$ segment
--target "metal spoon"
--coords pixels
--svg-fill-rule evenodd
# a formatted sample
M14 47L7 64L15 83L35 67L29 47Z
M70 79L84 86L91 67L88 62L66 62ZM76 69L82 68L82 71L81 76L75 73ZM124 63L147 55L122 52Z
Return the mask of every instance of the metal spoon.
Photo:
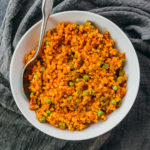
M45 32L48 19L52 10L53 2L55 0L43 0L42 5L42 22L40 34L40 38L39 40L38 47L35 54L32 59L28 62L26 64L24 67L22 77L24 92L27 97L28 97L29 90L28 88L29 84L28 77L28 73L31 73L33 66L35 63L39 54L40 54L41 47L43 40L43 39Z

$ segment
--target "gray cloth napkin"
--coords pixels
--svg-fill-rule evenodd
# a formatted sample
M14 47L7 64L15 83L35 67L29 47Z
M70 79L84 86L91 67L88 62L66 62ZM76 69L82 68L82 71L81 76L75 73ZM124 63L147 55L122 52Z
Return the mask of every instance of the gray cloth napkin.
M53 13L70 10L83 10L92 12L103 16L115 22L128 36L132 42L136 50L139 59L141 72L141 79L139 92L133 107L129 113L121 123L115 128L106 134L93 139L82 141L67 141L54 138L47 135L41 132L32 126L22 115L15 103L11 93L9 81L9 70L11 58L15 48L22 35L34 24L41 19L41 0L10 0L0 31L0 150L72 150L99 150L97 149L106 150L150 150L150 1L148 0L55 0L53 11Z

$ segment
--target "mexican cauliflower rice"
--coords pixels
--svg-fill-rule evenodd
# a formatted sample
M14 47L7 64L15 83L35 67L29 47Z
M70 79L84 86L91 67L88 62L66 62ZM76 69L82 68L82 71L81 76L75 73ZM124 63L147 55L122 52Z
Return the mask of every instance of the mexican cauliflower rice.
M104 34L100 33L96 27L88 20L84 25L80 25L67 23L59 23L55 29L49 30L43 40L40 56L37 60L28 76L29 84L28 88L29 94L30 109L35 111L38 120L42 123L46 122L61 129L68 129L72 131L77 130L81 130L88 127L88 126L101 120L105 121L107 119L107 115L111 113L121 106L122 98L126 95L127 78L124 69L125 61L125 53L120 53L114 46L114 41L110 37L108 31L105 31ZM30 53L25 55L24 62L26 63L34 56L36 49L30 51Z

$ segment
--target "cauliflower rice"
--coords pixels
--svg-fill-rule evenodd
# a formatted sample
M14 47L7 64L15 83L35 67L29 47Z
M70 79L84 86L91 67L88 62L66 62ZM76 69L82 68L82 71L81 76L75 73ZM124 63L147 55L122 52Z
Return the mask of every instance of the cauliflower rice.
M49 30L43 40L40 56L37 60L30 73L28 74L29 86L28 85L29 95L30 109L35 110L36 116L41 123L46 122L61 129L68 129L72 131L77 130L81 130L88 127L88 126L101 120L105 121L107 119L107 115L111 113L121 106L122 98L126 95L127 78L124 70L125 58L125 53L120 53L114 46L114 41L110 37L108 31L105 31L104 34L100 33L96 27L88 20L84 25L80 25L67 23L59 23L55 29ZM26 63L34 56L36 49L30 51L30 53L25 55L24 62Z

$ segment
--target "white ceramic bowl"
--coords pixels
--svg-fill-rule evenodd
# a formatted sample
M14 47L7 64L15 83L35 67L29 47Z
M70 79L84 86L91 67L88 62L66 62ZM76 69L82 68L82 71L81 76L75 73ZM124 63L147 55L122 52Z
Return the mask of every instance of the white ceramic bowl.
M83 24L85 21L90 20L99 28L102 33L104 30L108 30L110 33L117 47L120 52L125 52L126 54L127 63L125 67L126 73L128 78L127 85L127 91L126 95L123 100L122 106L117 110L108 116L108 120L104 122L100 121L81 131L72 132L68 130L61 130L52 126L48 124L43 124L39 122L36 118L34 111L29 110L29 104L25 97L23 90L21 79L21 74L24 66L23 61L24 54L35 48L37 44L37 41L39 37L41 21L37 23L32 27L28 30L18 43L14 53L11 61L10 72L10 79L11 89L16 103L22 113L25 117L30 123L41 131L51 136L62 139L71 140L82 140L89 139L94 137L99 136L107 132L116 126L127 114L131 108L135 100L138 90L139 86L140 76L139 65L136 53L130 41L120 28L113 23L107 19L103 17L89 12L79 11L70 11L66 12L59 13L52 15L48 22L47 29L54 28L58 23L63 22L67 22L79 24Z

